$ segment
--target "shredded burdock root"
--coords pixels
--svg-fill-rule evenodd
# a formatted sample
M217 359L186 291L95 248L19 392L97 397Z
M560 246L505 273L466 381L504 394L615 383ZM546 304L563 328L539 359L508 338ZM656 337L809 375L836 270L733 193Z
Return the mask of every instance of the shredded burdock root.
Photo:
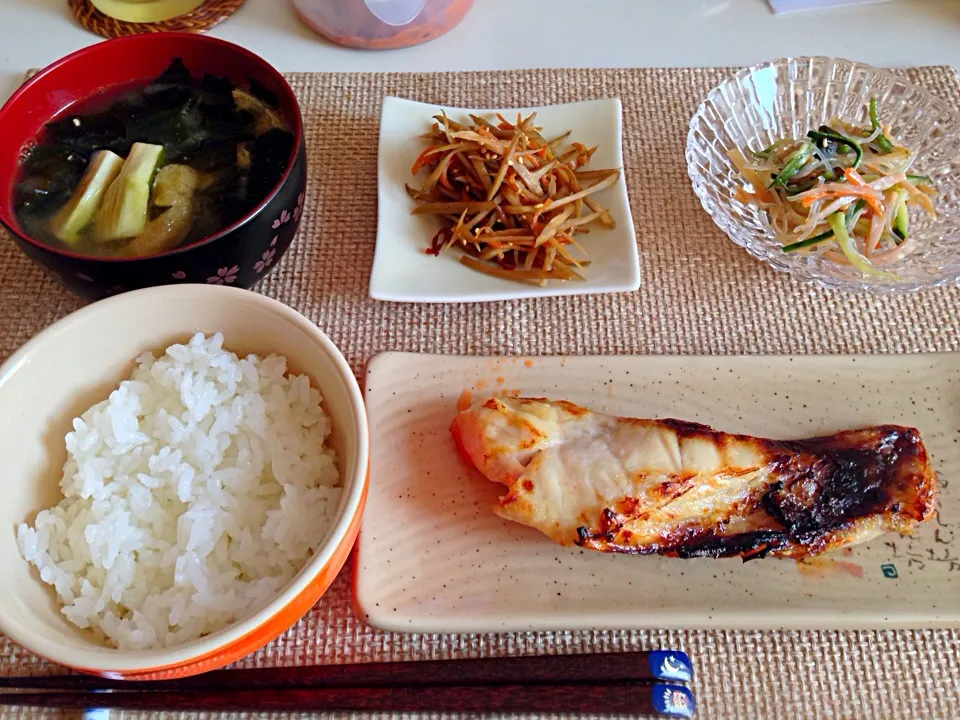
M534 126L535 113L512 124L497 113L495 122L470 114L471 125L460 124L442 114L435 116L431 131L420 137L431 143L414 162L411 174L429 173L420 190L407 186L407 191L417 204L412 213L441 216L447 225L435 235L426 253L436 255L446 251L459 251L461 264L488 275L542 286L549 280L584 280L580 271L591 263L574 236L590 232L590 226L615 228L615 222L609 211L590 197L616 183L621 173L618 169L584 170L596 150L575 142L563 148L570 131L548 141L541 134L542 128Z
M875 99L868 106L869 126L859 126L834 119L798 139L783 139L760 151L732 149L728 154L749 187L738 192L737 199L765 211L785 252L815 254L837 263L851 265L865 275L892 280L898 276L879 267L895 263L917 249L917 241L909 232L909 207L916 206L936 218L933 199L938 193L932 178L910 172L915 156L905 147L896 143L889 127L881 125Z

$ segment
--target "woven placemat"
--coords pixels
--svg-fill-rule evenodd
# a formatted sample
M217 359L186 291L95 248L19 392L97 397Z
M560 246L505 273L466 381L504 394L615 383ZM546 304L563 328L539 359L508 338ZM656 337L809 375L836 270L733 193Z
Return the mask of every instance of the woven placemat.
M619 70L549 70L446 74L293 74L288 76L301 102L307 131L311 173L304 224L296 244L259 290L303 312L331 336L359 374L371 355L386 350L482 354L751 353L885 353L957 350L960 345L960 289L943 289L899 297L860 297L823 291L780 274L753 260L718 231L699 206L687 181L683 150L688 120L702 96L729 72L721 69L627 69ZM643 285L637 293L469 305L407 305L375 302L366 297L376 231L377 134L380 102L386 93L442 104L479 107L524 106L615 96L623 99L625 168L638 238ZM238 664L247 667L277 665L678 647L693 655L697 674L694 687L703 718L943 718L957 715L960 702L960 631L838 632L744 632L722 631L567 632L473 635L404 635L378 632L358 622L350 607L347 569L332 588L302 621L266 648ZM0 248L0 358L6 355L48 324L81 306L6 241ZM960 106L960 79L951 68L921 68L904 71L948 101ZM59 671L0 637L0 673ZM35 716L34 711L10 711L7 716Z
M79 24L86 29L102 37L111 38L147 33L172 32L204 33L220 24L238 10L245 0L206 0L196 9L165 21L150 23L138 23L121 21L107 15L99 10L88 0L69 0L69 4Z

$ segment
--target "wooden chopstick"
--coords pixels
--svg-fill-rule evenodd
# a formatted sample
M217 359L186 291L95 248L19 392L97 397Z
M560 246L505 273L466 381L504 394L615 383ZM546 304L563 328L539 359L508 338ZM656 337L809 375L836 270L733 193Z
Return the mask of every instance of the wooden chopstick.
M688 688L661 681L684 682L693 678L689 656L679 651L636 652L338 665L216 671L184 679L163 681L126 681L79 675L0 678L0 688L12 691L0 694L0 705L77 709L103 708L184 711L342 711L544 713L661 714L691 718L695 702Z
M186 692L289 688L341 688L354 687L467 685L556 683L563 684L665 680L673 682L689 682L692 678L692 667L689 657L682 651L657 651L443 660L229 670L222 670L177 680L131 682L84 675L17 677L0 677L0 688L70 690L101 690Z
M89 709L94 708L216 712L273 711L334 712L339 711L495 713L638 714L658 713L675 717L692 717L695 703L687 687L652 683L619 682L599 684L539 684L414 686L333 688L297 688L242 690L219 692L199 691L186 693L165 691L85 692L0 693L0 705L26 706L69 709Z

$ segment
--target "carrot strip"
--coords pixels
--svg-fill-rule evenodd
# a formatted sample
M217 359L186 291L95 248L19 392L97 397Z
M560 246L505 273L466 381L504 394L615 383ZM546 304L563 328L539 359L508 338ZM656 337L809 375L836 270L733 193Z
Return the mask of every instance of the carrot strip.
M460 143L449 143L445 144L435 144L428 147L420 154L414 163L411 170L411 174L417 174L419 170L430 164L432 155L449 150L454 150L466 148L468 144Z
M846 168L844 171L844 175L851 184L860 187L867 187L867 184L857 171L853 168Z
M743 181L734 191L734 200L752 207L762 215L786 252L808 247L820 259L853 266L866 276L897 279L877 267L900 260L915 250L919 243L910 232L908 209L918 205L934 218L937 190L932 179L912 169L915 153L895 141L890 128L879 123L872 100L868 127L834 118L795 138L779 138L764 150L728 149L727 154ZM811 139L821 151L790 172L792 159L803 149L811 147ZM561 155L573 165L578 161L577 146ZM570 222L560 231L575 234L579 229Z
M809 207L818 200L827 199L833 199L841 197L856 197L864 200L876 214L885 215L885 210L882 200L882 196L878 197L879 193L869 188L862 188L857 186L834 184L827 184L818 189L801 194L790 199L799 199L803 207Z

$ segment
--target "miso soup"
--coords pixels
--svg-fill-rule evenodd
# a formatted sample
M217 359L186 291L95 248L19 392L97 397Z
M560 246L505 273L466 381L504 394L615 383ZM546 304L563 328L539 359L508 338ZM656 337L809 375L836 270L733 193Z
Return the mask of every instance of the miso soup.
M69 110L67 114L47 124L25 156L14 190L15 211L25 233L39 242L83 255L114 257L139 257L165 252L219 232L252 211L280 181L294 149L295 137L273 94L252 79L242 87L214 75L194 76L179 58L163 74L145 86L116 88Z

